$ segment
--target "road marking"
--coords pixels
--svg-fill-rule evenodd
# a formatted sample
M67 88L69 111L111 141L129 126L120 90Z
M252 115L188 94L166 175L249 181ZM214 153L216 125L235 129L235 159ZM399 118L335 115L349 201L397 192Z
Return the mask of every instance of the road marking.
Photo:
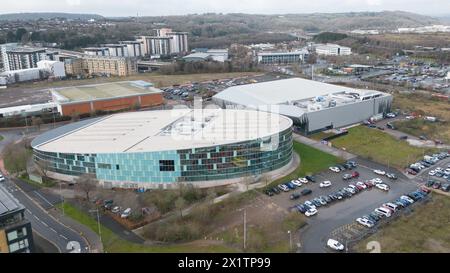
M49 229L51 230L56 233L58 232L54 229L52 228L51 228Z
M30 214L32 214L32 212L28 209L25 210Z
M40 221L45 227L49 227L48 224L47 224L43 221L42 220Z
M66 240L68 240L68 238L61 234L59 234L59 236Z
M36 191L33 192L37 195L51 206L52 206L54 205L50 202L43 196L38 192Z
M42 221L35 215L33 215L35 219L36 218L38 221Z

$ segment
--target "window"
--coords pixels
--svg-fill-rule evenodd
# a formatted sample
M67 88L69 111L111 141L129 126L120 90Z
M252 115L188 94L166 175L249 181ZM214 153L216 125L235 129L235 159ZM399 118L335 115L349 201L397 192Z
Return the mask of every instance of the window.
M8 241L12 241L18 238L18 236L17 231L13 231L9 233L8 232L7 238L8 236Z
M160 167L160 171L175 171L174 162L174 160L160 160L159 163Z

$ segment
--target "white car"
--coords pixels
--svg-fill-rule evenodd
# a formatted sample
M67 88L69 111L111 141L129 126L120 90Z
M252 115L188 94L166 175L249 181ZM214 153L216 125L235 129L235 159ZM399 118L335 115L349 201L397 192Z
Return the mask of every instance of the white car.
M431 176L432 176L436 175L436 171L434 170L430 170L428 174Z
M121 218L128 218L131 213L131 208L128 208L124 210L121 215Z
M302 185L302 183L298 180L291 180L291 183L297 186L297 187L301 187Z
M317 214L318 210L317 212L317 209L314 209L312 208L308 210L305 212L305 215L309 217L314 215Z
M357 193L356 192L355 189L354 189L350 187L347 187L343 189L353 194Z
M5 180L5 179L1 174L0 176L0 182L6 181Z
M340 171L340 169L334 166L330 166L332 167L329 167L329 171L330 170L334 172L339 173Z
M367 185L365 185L362 181L361 183L360 181L356 183L356 185L362 187L364 189L368 188L367 187Z
M385 184L381 183L382 184L376 184L375 187L377 187L377 188L385 191L389 191L389 186Z
M380 184L384 182L379 178L375 178L370 180L371 181L375 184Z
M416 118L413 116L406 116L405 118L409 120Z
M377 169L373 170L373 172L379 175L384 175L387 173L385 171Z
M328 187L332 185L333 184L329 181L324 181L322 182L318 185L322 188Z
M410 203L410 204L414 203L414 200L409 197L405 195L403 195L399 198L406 201Z
M312 209L316 209L316 206L310 201L305 201L305 203L303 203Z
M298 182L299 181L304 184L307 184L308 182L308 180L304 177L302 178L298 178Z
M334 250L341 251L345 250L344 249L344 246L339 242L336 240L332 239L328 239L327 244L327 246Z
M384 203L382 206L387 208L393 211L394 212L396 212L398 210L398 206L396 204L390 203Z
M356 221L357 222L362 225L366 227L370 228L374 226L373 222L372 222L365 218L357 218Z
M391 211L385 208L381 207L376 209L375 208L375 212L382 215L386 217L390 217L392 215Z
M388 113L387 112L386 117L393 118L397 117L396 116L396 114L392 113Z

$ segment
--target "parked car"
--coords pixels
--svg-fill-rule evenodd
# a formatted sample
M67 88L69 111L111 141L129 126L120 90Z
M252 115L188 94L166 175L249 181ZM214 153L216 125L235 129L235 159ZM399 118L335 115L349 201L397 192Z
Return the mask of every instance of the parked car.
M376 212L386 217L391 217L392 214L390 210L386 208L382 207L378 207L380 208L376 208L375 211Z
M359 182L356 183L356 185L358 188L358 189L362 190L367 188L367 185L364 183L359 181Z
M436 181L432 186L433 189L439 189L441 187L441 183L438 181Z
M393 211L391 212L396 212L398 210L398 206L390 202L386 203L385 202L382 206L391 210Z
M409 137L405 135L402 136L401 135L399 139L401 140L405 140Z
M4 179L3 175L0 174L0 182L1 182L5 181L5 177Z
M304 184L307 184L308 182L308 180L307 179L303 177L304 178L298 178L298 180Z
M393 173L386 173L386 177L391 178L389 179L396 180L397 178L397 176Z
M117 213L116 214L120 212L120 207L119 206L115 206L115 207L111 209L112 214L113 213Z
M301 187L303 184L302 185L301 181L297 180L291 180L291 184L292 183L298 187Z
M269 196L273 196L274 194L272 190L268 189L266 191L265 189L265 194Z
M313 202L309 201L305 201L304 204L305 205L312 209L316 209L316 207Z
M297 210L302 213L305 213L308 209L305 205L301 204L297 204L299 205L296 205Z
M310 209L306 211L305 214L305 215L309 217L314 215L317 214L318 210L317 212L317 209Z
M443 184L441 187L441 190L447 192L449 192L450 190L450 184L449 183L445 183L447 184Z
M389 186L383 183L379 184L376 185L377 188L385 191L389 191Z
M362 225L369 228L373 227L375 223L370 220L369 220L366 218L365 218L359 217L361 218L357 218L356 221L357 222Z
M316 182L316 178L312 175L308 175L304 177L309 181L314 182Z
M377 169L373 170L373 172L379 175L384 175L387 173L385 171Z
M279 188L275 187L271 189L272 192L276 194L279 194L280 192Z
M342 177L343 180L348 180L352 178L352 175L350 174L344 174Z
M304 196L312 193L312 190L308 189L305 189L301 191L301 194Z
M405 200L411 204L415 202L413 199L408 196L404 195L403 194L400 198L400 199Z
M294 200L300 198L301 194L297 193L292 193L290 196L290 200Z
M330 170L334 172L339 173L340 171L340 169L339 168L335 166L332 166L328 168L330 169Z
M278 188L283 191L286 192L288 192L290 190L286 185L282 184L281 184L277 186L279 187Z
M336 240L332 239L328 239L327 244L327 246L334 250L341 251L345 250L344 249L344 245L339 242Z
M121 218L128 218L130 216L131 212L131 208L128 208L124 210L121 215Z
M320 188L324 188L329 187L332 185L331 181L324 181L319 184Z
M406 172L409 174L413 175L417 175L417 172L414 170L410 168L409 168L405 170L407 171Z

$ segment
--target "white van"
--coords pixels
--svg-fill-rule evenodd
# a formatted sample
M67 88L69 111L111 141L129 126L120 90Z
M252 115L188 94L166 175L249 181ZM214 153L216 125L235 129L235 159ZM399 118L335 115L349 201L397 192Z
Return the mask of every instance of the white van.
M390 217L392 214L390 210L386 208L380 207L374 210L378 213L385 216L386 217Z
M131 213L131 208L128 208L124 210L121 215L121 218L128 218Z

